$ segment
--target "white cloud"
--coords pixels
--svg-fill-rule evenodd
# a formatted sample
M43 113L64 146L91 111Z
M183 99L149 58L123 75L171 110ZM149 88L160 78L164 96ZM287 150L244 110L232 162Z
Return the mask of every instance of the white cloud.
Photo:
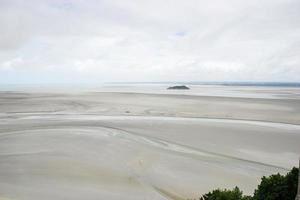
M84 77L84 81L90 80L94 82L101 81L203 81L242 80L249 81L253 80L264 81L300 81L300 30L299 15L300 4L299 0L281 0L249 1L233 0L229 1L179 0L154 1L126 0L122 1L112 0L95 1L41 0L26 1L18 0L1 0L0 5L0 69L0 80L4 70L15 71L16 75L10 82L17 80L18 71L27 71L27 76L38 73L50 80L57 81L62 74L69 77Z
M1 66L0 65L0 69L5 70L10 70L8 71L15 70L13 69L20 67L18 66L23 66L24 62L24 60L20 57L16 57L18 58L14 58L14 59L3 62Z

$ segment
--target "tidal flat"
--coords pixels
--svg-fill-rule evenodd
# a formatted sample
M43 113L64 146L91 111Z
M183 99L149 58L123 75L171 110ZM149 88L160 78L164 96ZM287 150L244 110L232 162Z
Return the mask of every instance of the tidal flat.
M196 198L213 189L220 188L231 188L237 185L247 194L252 194L262 176L277 173L284 173L297 164L300 151L300 88L216 86L192 86L190 91L166 91L165 86L108 86L83 90L5 89L0 92L0 199L11 200L113 199L131 200L138 199L160 200L167 199L187 199Z

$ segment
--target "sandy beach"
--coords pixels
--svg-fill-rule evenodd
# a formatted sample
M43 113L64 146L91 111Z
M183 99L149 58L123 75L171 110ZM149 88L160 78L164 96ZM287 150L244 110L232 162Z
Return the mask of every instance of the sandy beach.
M212 86L194 86L190 91L167 91L164 86L109 86L84 90L52 90L42 91L42 89L18 90L7 89L0 92L0 199L22 200L47 199L152 199L187 199L196 198L215 188L231 188L237 185L247 194L252 194L262 176L279 172L284 174L292 167L297 165L300 149L300 88Z

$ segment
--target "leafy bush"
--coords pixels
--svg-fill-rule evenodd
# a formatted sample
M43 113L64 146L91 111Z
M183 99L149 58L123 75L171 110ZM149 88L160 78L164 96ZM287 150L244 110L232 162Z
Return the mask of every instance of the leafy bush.
M247 200L250 198L246 196L243 196L243 192L237 187L236 187L232 190L226 190L228 189L222 190L218 189L208 193L204 195L199 199L201 200Z
M263 177L260 184L254 193L253 200L294 200L297 193L297 189L298 177L299 170L297 168L293 168L288 174L284 176L279 174L272 175L268 177Z
M298 168L294 168L286 175L275 174L268 177L262 177L261 182L258 186L254 193L253 197L249 196L244 196L242 191L237 187L232 190L226 190L228 189L222 190L218 189L203 195L199 200L294 200L297 193L298 178L299 170Z

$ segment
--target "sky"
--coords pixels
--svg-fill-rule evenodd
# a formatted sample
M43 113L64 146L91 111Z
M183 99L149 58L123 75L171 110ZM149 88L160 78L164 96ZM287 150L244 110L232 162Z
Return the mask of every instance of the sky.
M88 83L119 82L191 81L287 81L296 82L300 81L300 0L294 0L155 0L0 0L0 84Z

